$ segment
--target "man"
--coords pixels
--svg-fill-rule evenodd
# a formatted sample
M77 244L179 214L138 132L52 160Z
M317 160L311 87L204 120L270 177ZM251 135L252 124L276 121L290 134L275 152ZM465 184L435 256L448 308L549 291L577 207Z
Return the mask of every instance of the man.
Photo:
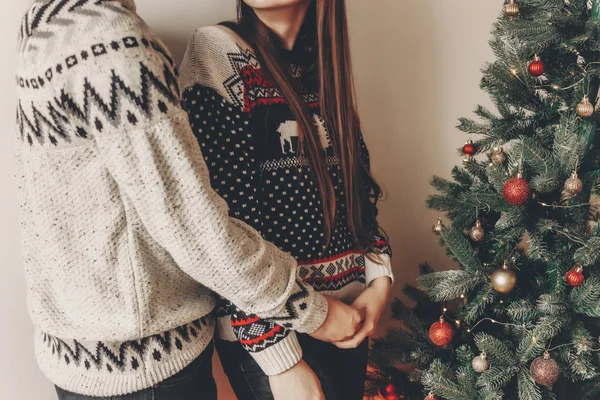
M257 232L240 221L229 218L226 204L210 187L205 163L180 104L174 64L168 51L136 15L133 0L34 0L21 25L17 79L19 136L17 158L22 218L23 249L29 289L29 306L36 328L36 353L41 369L56 386L60 399L121 396L125 399L216 399L210 368L214 322L211 314L215 305L214 291L247 311L326 341L339 341L352 336L360 325L360 317L354 309L321 296L295 280L295 260L263 240Z

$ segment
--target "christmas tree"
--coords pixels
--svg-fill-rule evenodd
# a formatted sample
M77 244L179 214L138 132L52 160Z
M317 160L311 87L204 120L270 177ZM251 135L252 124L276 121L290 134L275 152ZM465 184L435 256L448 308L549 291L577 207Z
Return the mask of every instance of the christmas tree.
M462 149L463 165L454 169L450 180L434 177L432 184L439 193L429 199L429 207L447 214L433 228L449 255L461 268L437 273L423 265L418 289L410 286L404 292L418 303L414 310L398 299L393 306L394 317L403 323L374 344L370 394L389 399L412 399L483 400L600 399L600 228L596 222L599 205L600 152L599 113L594 110L600 83L600 0L509 0L493 28L492 48L497 60L485 66L481 86L492 98L496 111L477 106L475 119L460 119L459 129L471 137Z

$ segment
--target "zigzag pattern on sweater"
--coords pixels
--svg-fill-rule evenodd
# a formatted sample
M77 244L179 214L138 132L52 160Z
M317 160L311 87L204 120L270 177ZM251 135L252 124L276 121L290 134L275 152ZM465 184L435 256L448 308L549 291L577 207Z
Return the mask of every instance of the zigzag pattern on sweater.
M136 110L147 118L151 118L156 111L164 113L168 112L168 104L176 106L179 101L179 89L175 74L169 66L165 65L162 77L155 75L144 63L140 62L139 73L131 76L140 76L140 88L137 92L132 86L127 84L126 80L113 69L110 81L110 94L104 99L90 78L85 78L81 89L83 93L82 102L77 102L74 95L63 88L58 96L45 104L45 113L34 104L31 104L31 116L27 115L20 101L18 105L17 119L21 140L27 140L30 145L34 145L34 138L41 145L49 143L57 146L59 139L69 142L75 137L85 139L92 138L91 134L86 127L93 127L96 131L101 132L106 122L117 128L122 122L120 116L125 112L127 116L127 123L135 126L139 119L133 110L123 110L128 105L133 104ZM158 99L152 96L152 92L160 94ZM75 120L79 120L79 126L71 125Z
M141 364L141 360L150 355L156 361L160 361L164 354L170 354L175 350L182 351L186 343L190 343L192 337L197 337L202 330L206 328L208 323L206 319L202 318L172 331L134 341L129 341L114 345L112 350L107 344L100 342L94 343L95 349L91 350L83 344L73 339L70 344L63 340L43 333L43 342L51 351L53 355L62 360L68 365L72 364L78 367L82 367L88 370L94 366L97 370L104 368L109 372L116 370L125 371L130 369L137 370Z
M103 11L110 10L117 13L124 13L129 12L122 3L116 2L112 0L36 0L31 6L23 18L19 33L19 47L22 49L27 39L48 39L55 36L56 32L65 27L76 24L75 18L85 17L90 18L101 16Z
M83 92L83 104L78 104L72 95L63 89L60 94L60 103L66 111L74 114L83 121L90 124L93 109L101 112L108 120L117 125L124 98L134 103L144 114L151 116L155 105L164 113L166 104L160 99L156 105L151 103L152 98L150 89L154 88L172 104L178 104L179 92L176 78L169 68L165 66L164 71L164 84L145 64L140 62L141 91L137 92L127 85L126 81L113 70L111 75L110 94L108 99L103 99L93 84L87 77L84 81Z

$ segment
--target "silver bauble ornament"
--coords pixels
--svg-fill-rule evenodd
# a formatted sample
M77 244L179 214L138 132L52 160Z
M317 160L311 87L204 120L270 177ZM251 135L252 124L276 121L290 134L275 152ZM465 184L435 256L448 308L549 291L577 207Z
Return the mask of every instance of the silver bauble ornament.
M482 373L488 370L490 365L489 366L489 362L485 353L482 353L482 354L476 357L472 360L472 366L476 373Z

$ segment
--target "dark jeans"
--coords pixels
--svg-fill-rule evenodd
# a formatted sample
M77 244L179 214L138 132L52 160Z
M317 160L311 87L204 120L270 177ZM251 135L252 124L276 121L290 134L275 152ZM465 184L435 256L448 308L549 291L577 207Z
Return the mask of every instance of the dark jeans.
M362 400L364 395L364 388L366 377L369 347L367 339L358 348L350 350L342 350L331 344L316 340L306 335L299 334L298 337L304 354L303 359L313 370L320 380L326 400ZM216 340L216 346L224 369L239 400L273 400L268 378L262 371L258 365L239 343Z
M212 373L212 365L213 345L210 345L201 355L183 370L174 376L158 384L153 387L130 395L106 397L92 397L75 394L67 392L57 387L58 400L217 400L217 391L215 382Z

